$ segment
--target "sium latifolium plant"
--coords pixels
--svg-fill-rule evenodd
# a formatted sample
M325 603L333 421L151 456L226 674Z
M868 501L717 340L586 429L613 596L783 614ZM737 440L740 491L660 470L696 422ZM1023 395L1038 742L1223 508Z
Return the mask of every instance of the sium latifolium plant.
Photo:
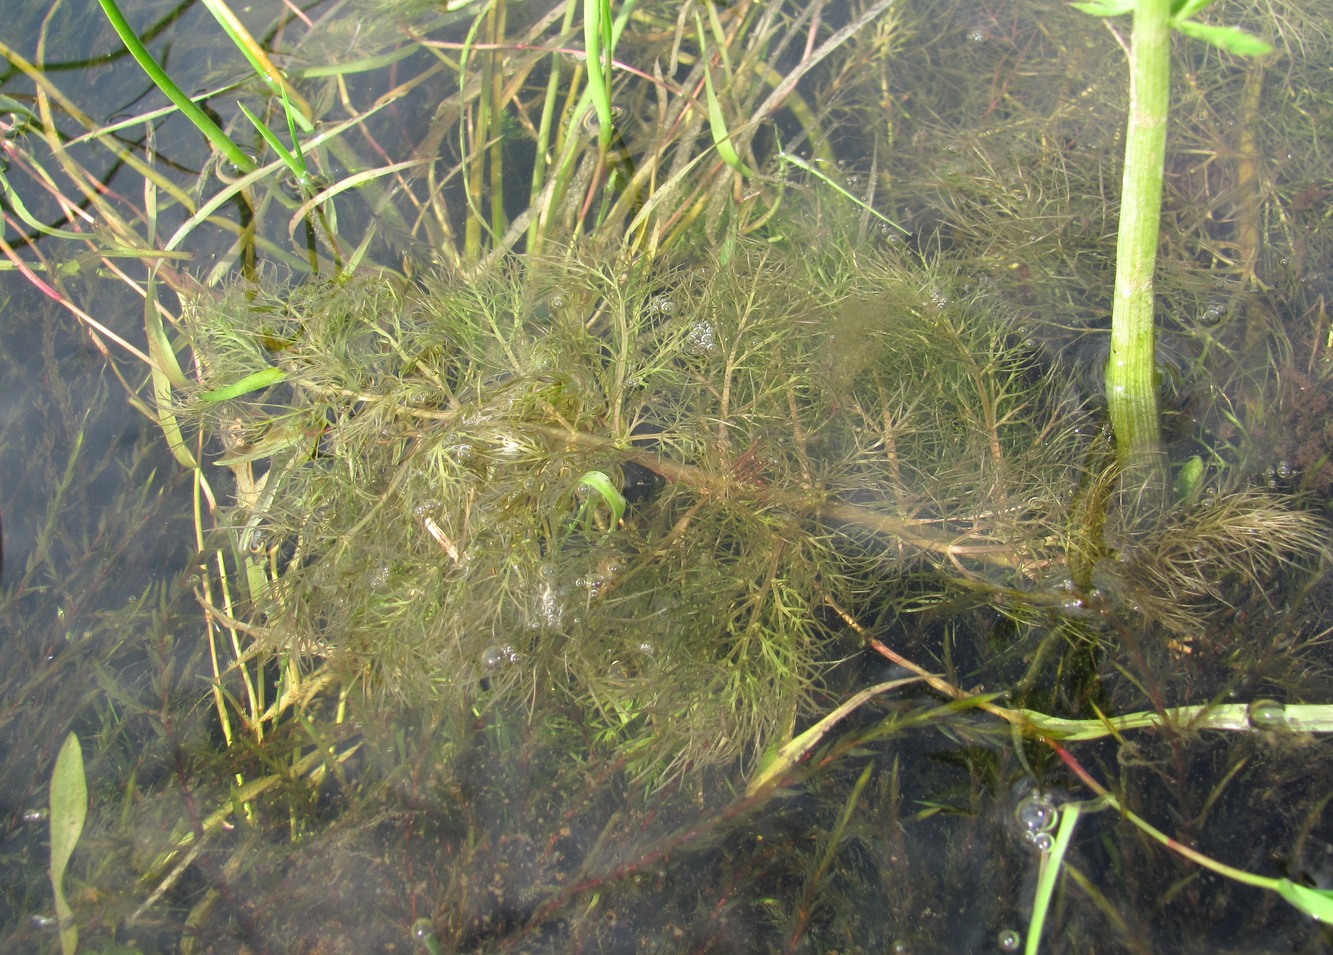
M1271 52L1271 45L1241 29L1200 23L1195 18L1214 0L1093 0L1072 5L1099 18L1133 13L1132 31L1126 49L1130 69L1129 102L1116 259L1110 354L1106 375L1106 395L1120 463L1131 475L1160 483L1163 467L1158 392L1154 282L1160 227L1170 93L1170 33L1174 30L1240 56L1260 56Z
M459 83L440 103L440 142L464 144L462 157L442 149L417 221L438 260L414 260L411 277L365 265L339 282L236 278L219 297L192 295L185 327L199 363L173 382L174 410L204 422L212 460L240 474L216 553L243 555L234 577L219 555L209 619L232 629L237 663L280 659L249 684L224 664L213 682L267 761L291 744L291 761L225 782L202 823L169 844L147 872L150 910L206 848L245 861L265 836L217 848L233 819L283 817L267 799L340 777L320 812L343 812L340 839L356 840L358 785L375 849L359 856L321 840L359 894L400 867L390 833L423 857L420 793L448 793L434 827L436 872L381 896L433 915L419 942L452 928L457 950L474 950L499 909L455 916L484 884L471 865L494 842L511 883L495 896L538 926L648 864L623 859L654 840L638 831L602 868L541 870L534 885L566 886L535 909L512 850L551 824L552 777L567 785L587 767L659 783L683 779L686 768L753 766L764 748L777 754L753 783L764 792L801 784L841 758L864 758L855 732L829 743L825 711L843 717L868 695L841 696L837 676L879 637L908 642L899 619L977 613L1017 620L1014 653L1045 627L1054 642L1112 643L1097 629L1120 613L1137 633L1189 637L1226 608L1233 587L1255 590L1295 552L1320 554L1322 526L1267 491L1222 496L1207 512L1170 515L1123 560L1089 558L1085 577L1107 585L1093 606L1069 590L1069 536L1088 454L1083 412L1026 344L1011 306L955 272L949 261L858 242L829 224L851 196L868 219L878 202L834 165L789 154L784 163L830 182L834 191L795 216L768 216L772 196L797 206L806 187L763 179L770 164L751 138L770 105L842 30L821 42L828 5L709 5L706 25L682 17L659 83L625 68L646 30L672 36L661 5L640 6L623 44L604 43L604 95L617 97L616 131L635 152L636 192L599 193L595 151L586 145L584 66L564 52L580 45L573 3L558 34L506 32L503 4L488 4L485 42L426 41ZM344 701L361 717L375 713L367 698L421 704L430 754L394 764L384 787L364 783L354 759L403 760L417 740L392 703L374 746L356 741L376 720L342 723ZM860 803L885 775L866 765L812 873L837 869L843 833L869 846L882 832L856 832ZM823 94L803 89L815 108L784 116L783 141L829 151ZM548 175L536 171L528 209L500 185L534 139ZM306 660L341 677L338 715L319 710L320 685L298 678ZM378 825L409 767L414 799L401 824ZM325 903L342 878L288 881ZM290 849L294 872L309 874L315 837ZM467 228L459 213L485 219L476 246L450 242ZM265 729L295 710L308 736ZM507 258L526 234L548 257ZM875 705L897 706L894 680L876 684ZM784 76L763 72L766 53L787 64L807 52ZM546 763L527 764L524 740L540 737ZM557 836L547 845L579 865L579 848ZM961 639L936 660L953 669ZM764 32L792 10L791 31ZM524 776L542 781L525 806ZM1166 733L1157 710L1140 724ZM493 775L477 787L477 760Z

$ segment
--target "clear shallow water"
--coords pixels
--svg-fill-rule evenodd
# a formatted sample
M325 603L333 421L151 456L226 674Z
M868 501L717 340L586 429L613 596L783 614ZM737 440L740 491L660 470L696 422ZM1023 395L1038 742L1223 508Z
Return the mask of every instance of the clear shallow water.
M286 723L258 743L225 750L207 689L212 672L197 603L182 585L195 572L188 488L141 418L129 410L69 319L50 315L13 273L4 276L10 304L33 319L7 324L5 468L5 687L6 939L15 950L54 949L41 805L55 750L73 727L88 753L92 815L71 876L86 946L169 951L198 924L201 943L278 951L405 951L421 918L444 947L457 950L744 951L1004 951L1005 931L1025 932L1037 867L1030 800L1037 776L1054 802L1088 797L1039 745L1016 749L1005 726L971 711L905 724L941 701L916 689L854 716L846 731L875 737L778 798L750 806L734 797L746 779L730 764L696 772L650 794L615 747L570 748L600 727L574 708L533 712L521 694L502 698L504 667L475 682L454 680L430 703L312 696L305 727ZM1073 142L1038 134L1039 121L1111 81L1105 38L1064 44L1023 16L958 4L887 80L908 118L885 165L896 180L893 211L925 247L968 274L950 277L938 299L975 297L997 309L1026 312L1033 346L1053 368L1080 349L1102 306L1088 280L1109 233L1100 163L1069 161L1073 208L1054 203L1053 180L1018 175L1061 156L1115 155L1114 121L1078 113L1054 126ZM1323 702L1327 591L1273 578L1235 602L1214 631L1194 637L1125 633L1111 658L1064 648L1060 618L1020 627L969 601L902 614L911 584L862 615L878 638L968 687L1005 688L1038 671L1024 703L1078 711L1083 693L1130 708L1270 694ZM1150 819L1241 868L1321 882L1328 871L1327 765L1319 743L1302 738L1165 733L1079 747L1076 755ZM1163 284L1170 317L1191 334L1220 294L1241 314L1277 309L1290 346L1268 416L1245 417L1253 444L1240 441L1215 400L1177 406L1177 440L1188 449L1212 443L1252 480L1278 479L1319 492L1319 353L1320 239L1298 178L1322 189L1318 163L1296 151L1272 156L1274 190L1289 197L1263 248L1264 274L1279 295L1248 296L1220 269L1183 270ZM1214 951L1238 938L1241 950L1319 951L1326 934L1272 896L1197 874L1108 812L1087 817L1069 858L1085 885L1066 884L1050 951ZM829 618L827 659L848 659L823 675L815 709L828 710L859 688L900 675ZM1225 191L1187 174L1200 164L1183 149L1172 180L1176 220ZM85 293L141 334L139 302L100 282ZM870 150L849 136L844 184L868 174ZM1236 360L1211 366L1221 389L1253 358L1230 340ZM187 43L207 26L195 10L160 39ZM256 671L271 700L292 685L271 665ZM269 787L243 790L250 806L228 814L237 778ZM126 63L90 91L134 86ZM1278 477L1275 464L1300 454L1299 480ZM610 682L633 679L640 664L620 660ZM85 406L95 409L70 469ZM192 830L204 847L194 856L181 843ZM177 69L211 65L176 52ZM846 346L833 349L839 368L855 359ZM1208 347L1209 335L1189 334L1189 348ZM1054 73L1042 53L1070 60ZM1034 670L1043 651L1061 662Z

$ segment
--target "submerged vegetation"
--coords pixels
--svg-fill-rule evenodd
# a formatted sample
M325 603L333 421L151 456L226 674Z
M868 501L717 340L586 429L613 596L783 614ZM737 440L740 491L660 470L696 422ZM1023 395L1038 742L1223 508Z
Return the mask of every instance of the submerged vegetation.
M40 860L30 846L5 858L17 884L49 862L63 923L33 887L5 901L8 944L113 951L243 945L274 951L474 950L1151 951L1164 938L1318 949L1327 913L1329 763L1307 734L1328 731L1330 400L1326 129L1327 8L1230 4L1219 14L1274 43L1274 55L1245 62L1199 43L1177 46L1156 295L1162 426L1175 492L1149 510L1123 498L1104 397L1125 86L1116 35L1077 11L1010 3L454 3L417 10L347 9L248 25L215 0L205 6L238 47L226 79L173 76L172 88L208 87L207 143L227 137L232 169L154 111L97 127L38 61L4 50L30 92L7 95L4 253L17 274L84 324L193 486L192 556L134 603L142 625L91 628L57 659L90 681L46 714L9 712L3 725L40 738L49 763L14 805L43 794L67 731L81 742L91 809L71 856ZM88 572L44 531L23 572L5 550L8 629L50 647L49 580ZM35 648L6 679L41 688L56 670ZM137 295L130 323L90 304L119 282ZM68 819L77 789L67 768L50 792ZM180 65L160 57L147 68L160 88ZM120 30L153 35L103 0Z

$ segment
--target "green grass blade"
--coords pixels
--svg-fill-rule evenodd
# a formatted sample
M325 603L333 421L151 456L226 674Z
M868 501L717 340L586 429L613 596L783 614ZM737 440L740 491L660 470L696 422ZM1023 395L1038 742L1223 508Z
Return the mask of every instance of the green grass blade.
M189 381L180 367L173 347L162 320L162 315L157 303L156 280L157 271L153 269L149 271L145 300L145 327L149 353L155 363L151 373L157 422L175 459L189 470L197 467L197 462L187 445L172 407L173 388L185 388Z
M744 177L751 178L755 174L741 158L736 150L711 78L711 71L705 62L704 67L705 90L710 128L714 144L719 155L728 166ZM708 53L707 41L701 19L696 14L696 23L702 57L706 57Z
M795 155L779 151L778 158L782 161L795 166L818 178L830 187L866 212L905 235L911 234L906 229L874 208L864 200L853 194L837 182L822 172L818 168Z
M255 127L265 141L274 151L293 174L303 183L309 180L309 174L303 160L299 158L283 144L267 125L261 120L245 105L238 102L238 106L246 117Z
M282 97L287 108L289 121L300 126L303 131L308 133L314 130L310 107L271 60L266 52L227 5L221 0L202 0L203 4L249 63L256 74L274 94ZM290 109L290 101L296 101L297 109Z
M1316 889L1300 885L1284 878L1277 881L1276 891L1291 904L1326 925L1333 923L1333 891Z
M579 479L580 486L589 488L597 493L612 512L612 528L619 525L627 505L626 499L615 486L611 479L605 472L597 470L585 472Z
M4 174L0 169L0 188L10 206L21 221L36 232L45 235L55 238L79 240L86 240L90 238L89 234L49 227L38 220L31 214Z
M1072 840L1081 810L1080 803L1070 802L1060 808L1061 817L1060 824L1051 848L1044 859L1035 893L1032 916L1029 924L1025 955L1037 955L1046 917L1065 854Z
M610 0L584 0L584 22L586 65L589 91L599 122L599 143L603 146L608 146L614 138L614 122L609 77L614 41L611 29Z
M226 135L202 109L179 88L143 44L126 19L114 0L98 0L110 23L127 49L153 82L233 165L244 172L253 171L257 166L244 151Z

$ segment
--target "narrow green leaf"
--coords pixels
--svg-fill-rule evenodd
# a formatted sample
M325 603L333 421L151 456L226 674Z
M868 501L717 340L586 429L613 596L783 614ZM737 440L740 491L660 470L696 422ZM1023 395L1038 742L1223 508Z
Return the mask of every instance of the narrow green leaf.
M777 782L781 776L790 770L834 728L838 722L874 696L917 682L917 676L881 683L861 690L809 728L772 752L766 751L757 772L748 784L745 791L747 796L753 796Z
M153 267L148 276L145 301L145 330L151 356L164 376L173 387L183 388L188 386L189 381L180 366L173 346L164 326L156 295L156 279L157 269Z
M587 487L598 493L612 512L613 520L613 527L619 525L627 505L626 500L606 473L598 470L593 470L585 473L579 479L580 486Z
M1110 17L1117 16L1132 12L1136 6L1136 0L1086 0L1086 2L1077 2L1070 4L1085 13L1098 17Z
M188 380L181 369L161 317L156 294L156 269L149 271L145 300L145 326L150 355L155 363L151 373L155 406L158 423L176 460L189 470L198 466L186 443L173 409L173 388L184 388L188 386Z
M864 211L897 230L904 235L908 235L909 231L877 210L863 199L850 192L842 185L822 172L816 167L797 156L779 150L777 155L781 161L794 165L819 179Z
M585 60L588 89L599 121L599 140L602 146L610 145L614 137L614 122L609 75L613 55L609 0L584 0Z
M53 887L63 955L75 955L79 930L73 920L72 910L64 893L63 879L71 856L82 834L87 814L87 790L82 751L77 736L70 732L57 757L51 780L50 795L50 879Z
M305 445L312 450L322 430L315 421L304 417L280 422L269 428L262 437L249 444L226 453L213 462L220 466L229 466L271 458L289 449Z
M741 175L748 178L753 177L754 173L743 161L735 148L718 98L711 77L711 72L705 61L704 68L705 89L710 129L715 146L719 154L726 164ZM709 54L708 43L701 18L696 13L695 18L701 58L707 58Z
M284 75L273 63L265 51L223 0L202 0L202 4L213 16L235 46L249 62L254 73L273 93L282 95L284 99L290 95L297 95ZM301 111L310 107L301 100L301 109L289 111L289 121L295 121L303 131L309 133L314 131L313 122Z
M298 159L278 138L267 125L260 120L254 113L243 104L238 102L239 108L255 127L262 137L275 152L294 175L304 181L308 176L308 171L305 167L304 162Z
M1201 40L1235 55L1251 57L1267 55L1272 52L1271 44L1239 28L1234 27L1205 25L1192 20L1172 20L1172 27L1187 36Z
M1080 803L1070 802L1060 807L1060 824L1050 849L1043 860L1034 896L1032 913L1029 924L1025 955L1037 955L1044 926L1064 857L1072 841L1081 811Z
M1290 903L1319 921L1328 924L1333 924L1333 890L1321 890L1307 887L1294 883L1288 879L1284 878L1277 881L1276 891Z
M39 221L31 214L0 169L0 189L3 193L10 206L22 221L36 232L56 238L78 240L86 240L90 238L89 234L50 227Z
M289 135L292 142L292 151L301 169L308 175L308 169L301 145L297 125L297 113L292 106L285 85L281 91L281 97L288 125Z
M256 167L252 160L220 129L207 113L182 91L146 48L124 16L114 0L99 0L106 17L127 49L152 81L209 140L222 153L239 169L246 173L254 171Z
M1215 0L1173 0L1171 14L1173 18L1187 19L1194 16L1212 4Z
M204 393L199 396L202 401L214 403L231 400L247 393L263 389L286 380L286 372L272 366L245 376L236 382Z

